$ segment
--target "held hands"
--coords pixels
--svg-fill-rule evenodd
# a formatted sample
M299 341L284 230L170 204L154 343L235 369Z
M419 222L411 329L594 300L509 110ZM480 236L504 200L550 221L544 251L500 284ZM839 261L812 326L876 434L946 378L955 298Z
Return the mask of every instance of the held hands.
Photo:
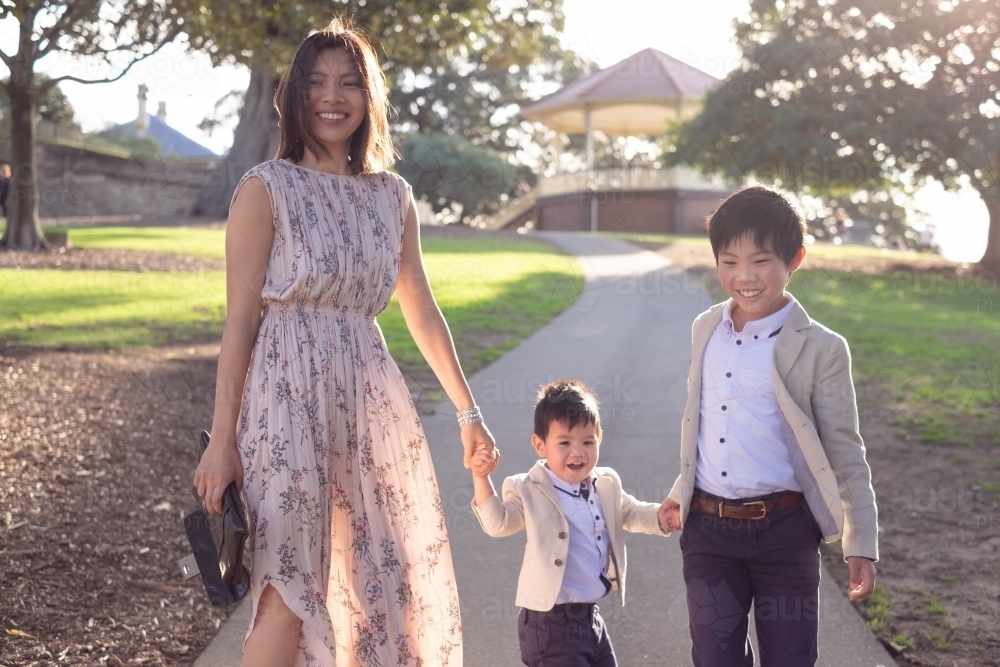
M847 557L849 569L850 586L849 599L852 601L859 601L871 595L874 589L876 572L874 562L868 558L856 556Z
M464 467L468 469L471 465L473 454L482 445L491 455L495 449L495 442L491 434L484 423L474 423L465 425L461 427L461 438L464 450Z
M238 488L242 491L243 481L243 469L236 446L228 446L221 443L215 444L211 442L203 454L194 475L193 484L198 495L203 498L207 512L219 515L223 513L222 497L230 482L235 480Z
M491 452L484 443L483 445L478 445L472 456L471 463L472 474L474 478L486 478L497 468L500 458L499 450L494 446Z
M680 515L680 505L668 497L662 502L657 514L660 528L666 535L682 529Z

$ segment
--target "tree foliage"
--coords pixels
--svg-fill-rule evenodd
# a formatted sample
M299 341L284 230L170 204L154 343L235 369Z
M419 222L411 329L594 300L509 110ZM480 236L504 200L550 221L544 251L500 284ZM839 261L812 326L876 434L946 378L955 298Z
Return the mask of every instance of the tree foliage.
M542 80L558 82L577 77L588 65L558 42L563 23L561 0L522 0L499 9L488 0L463 0L448 3L426 0L365 0L349 6L309 0L266 4L240 0L229 3L215 3L203 9L185 26L192 47L209 53L215 63L236 62L249 66L263 80L268 71L280 75L291 60L294 50L308 33L325 25L334 14L347 16L372 39L390 85L390 101L394 109L395 137L402 143L420 136L438 138L417 143L428 147L445 136L460 137L480 147L494 150L509 163L533 140L531 128L516 116L517 107L528 99L532 85ZM241 126L247 115L272 122L259 106L265 101L258 94L254 104L241 107ZM275 129L267 126L254 133L238 128L236 141L261 141L261 134ZM464 213L491 208L494 204L485 200L471 207L469 201L455 202ZM485 154L464 149L456 153L472 159L485 159ZM213 116L202 125L207 131L218 125L221 119ZM219 101L221 110L231 103L233 93ZM214 202L228 202L228 196L211 193ZM440 199L443 194L426 192L431 199ZM244 147L234 145L234 153Z
M689 163L736 177L746 174L803 192L844 196L858 191L917 185L930 176L955 189L966 179L981 195L991 211L990 243L984 261L1000 265L1000 218L997 213L997 152L1000 141L1000 5L982 0L910 0L752 0L748 19L737 24L737 39L742 51L742 63L707 97L703 112L679 131L670 161Z
M35 108L36 120L42 120L70 128L79 129L80 125L77 121L74 108L60 87L57 85L50 89L47 95L39 100ZM10 99L6 89L7 79L0 79L0 122L0 130L9 135L10 125L9 121L11 110ZM36 79L40 85L52 78L43 73L36 73Z
M326 24L335 14L349 17L372 38L389 82L397 127L405 136L416 133L462 134L474 142L488 144L500 150L516 150L518 137L506 132L519 124L513 113L517 105L527 99L527 84L542 77L558 81L577 77L586 64L558 42L564 20L560 0L523 0L507 10L498 10L487 0L463 0L445 3L429 0L366 0L350 6L312 0L293 2L286 0L265 4L241 0L207 5L185 26L192 48L206 51L216 63L235 62L252 67L266 66L281 74L304 36Z
M501 157L497 151L485 146L478 146L461 136L437 134L431 135L415 134L403 142L401 149L406 159L397 165L397 171L410 183L417 198L427 199L437 212L448 209L455 217L467 220L494 212L505 201L516 197L534 183L535 177L529 168L512 164Z

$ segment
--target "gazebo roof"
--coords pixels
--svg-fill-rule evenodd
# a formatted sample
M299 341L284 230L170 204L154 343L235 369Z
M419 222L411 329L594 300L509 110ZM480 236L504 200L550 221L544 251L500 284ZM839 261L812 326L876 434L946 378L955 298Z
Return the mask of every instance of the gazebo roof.
M586 131L585 110L589 108L594 129L616 136L659 134L665 131L668 120L693 114L698 110L705 93L721 82L716 78L655 49L647 48L614 65L576 80L557 91L523 108L520 113L525 119L541 122L556 131L566 133L581 133Z

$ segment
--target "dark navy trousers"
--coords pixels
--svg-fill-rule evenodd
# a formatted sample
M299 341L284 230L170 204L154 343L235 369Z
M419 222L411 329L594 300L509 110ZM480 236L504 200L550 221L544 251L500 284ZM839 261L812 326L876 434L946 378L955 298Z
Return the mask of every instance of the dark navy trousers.
M521 608L519 613L518 628L522 662L529 667L617 667L617 662L605 624L596 604L571 603L555 606L551 611L541 612Z
M822 535L805 502L773 513L760 520L719 518L711 514L692 510L687 517L679 542L683 557L683 574L686 584L694 667L754 667L754 655L748 639L749 615L752 602L762 667L811 667L817 660L820 567L818 546ZM740 500L740 502L774 498L776 494Z

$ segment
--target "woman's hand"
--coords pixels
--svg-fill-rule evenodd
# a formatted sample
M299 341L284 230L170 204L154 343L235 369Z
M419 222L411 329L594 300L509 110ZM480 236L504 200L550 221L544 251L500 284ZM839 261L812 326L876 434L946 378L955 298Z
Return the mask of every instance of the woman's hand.
M238 489L242 490L243 482L243 469L236 446L224 445L220 443L214 446L210 444L204 453L194 475L193 483L198 495L203 498L208 513L220 515L224 512L222 498L225 490L231 482L235 481Z
M472 456L480 445L484 446L487 453L492 457L495 447L495 441L484 423L475 423L466 425L461 427L461 438L464 449L464 467L470 469Z

